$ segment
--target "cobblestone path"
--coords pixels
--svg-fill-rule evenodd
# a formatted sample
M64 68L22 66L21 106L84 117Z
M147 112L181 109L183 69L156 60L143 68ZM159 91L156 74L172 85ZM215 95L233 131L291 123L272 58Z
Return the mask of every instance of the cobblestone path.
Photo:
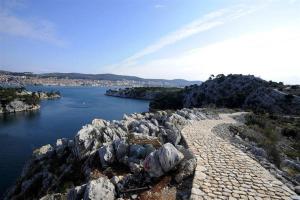
M212 128L219 124L226 123L235 123L235 120L231 119L230 114L220 114L220 120L210 119L194 122L183 129L182 133L191 149L197 157L197 166L193 183L191 199L264 199L294 199L291 197L296 194L274 177L257 162L235 147L228 142L222 139L212 132Z

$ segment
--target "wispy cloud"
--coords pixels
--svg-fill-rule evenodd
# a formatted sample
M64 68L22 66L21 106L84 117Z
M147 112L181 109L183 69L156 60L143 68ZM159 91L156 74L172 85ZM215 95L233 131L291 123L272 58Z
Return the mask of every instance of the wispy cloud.
M254 12L261 7L256 6L252 6L238 5L233 7L222 9L209 13L198 19L190 23L167 35L133 55L125 59L121 62L114 65L114 67L127 66L131 66L137 64L140 59L148 55L155 53L163 48L200 33L214 28L222 25L226 23L237 19L241 17L249 14Z
M59 38L56 31L55 24L47 20L34 18L27 19L19 17L14 14L13 10L17 8L24 8L25 6L24 2L19 0L13 0L9 1L3 0L0 9L0 33L8 35L13 36L28 38L45 42L59 46L65 46L66 42Z
M293 84L300 84L300 62L298 54L300 50L300 27L295 26L276 28L269 31L263 32L250 33L239 37L229 39L212 44L203 47L191 49L168 57L154 59L144 62L142 66L136 65L129 67L122 67L113 73L128 74L150 78L186 78L192 80L206 80L210 74L229 74L231 73L254 74L268 80L284 81Z

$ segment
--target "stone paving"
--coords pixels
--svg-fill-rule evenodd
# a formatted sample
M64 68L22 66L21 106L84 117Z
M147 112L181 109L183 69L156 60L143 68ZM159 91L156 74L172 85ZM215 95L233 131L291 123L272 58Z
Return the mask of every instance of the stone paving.
M222 139L212 132L212 128L219 124L226 123L236 123L230 116L230 114L221 114L219 120L214 119L210 119L194 122L183 129L182 133L189 147L197 157L197 166L193 183L191 199L228 199L232 200L237 199L294 199L295 193L273 176L257 162L235 147L228 142Z

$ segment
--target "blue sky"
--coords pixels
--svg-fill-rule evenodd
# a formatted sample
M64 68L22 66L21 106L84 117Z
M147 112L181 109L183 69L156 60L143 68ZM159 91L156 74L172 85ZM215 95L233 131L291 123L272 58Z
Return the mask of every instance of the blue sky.
M287 83L300 83L300 11L300 0L180 0L91 0L87 1L79 0L0 0L0 69L15 71L32 71L37 73L52 72L111 73L133 75L150 78L184 78L190 80L205 80L210 74L233 73L253 74L269 80L283 81Z

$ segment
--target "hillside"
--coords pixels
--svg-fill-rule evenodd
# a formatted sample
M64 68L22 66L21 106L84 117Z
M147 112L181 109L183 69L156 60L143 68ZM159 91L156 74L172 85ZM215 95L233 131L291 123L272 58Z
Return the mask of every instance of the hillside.
M300 97L296 95L299 88L299 86L285 86L281 83L269 82L251 75L229 75L227 76L219 75L214 78L211 78L200 85L194 85L185 87L183 91L175 93L172 95L163 96L157 98L150 103L150 109L173 109L185 107L200 107L211 106L233 108L249 109L254 111L261 112L298 115L300 114ZM178 103L177 105L168 107L167 102L174 101L174 95Z
M167 94L171 94L182 90L181 88L169 87L132 87L134 88L129 88L114 90L110 89L106 91L105 95L110 96L112 96L124 98L132 98L137 99L152 100L160 96Z

